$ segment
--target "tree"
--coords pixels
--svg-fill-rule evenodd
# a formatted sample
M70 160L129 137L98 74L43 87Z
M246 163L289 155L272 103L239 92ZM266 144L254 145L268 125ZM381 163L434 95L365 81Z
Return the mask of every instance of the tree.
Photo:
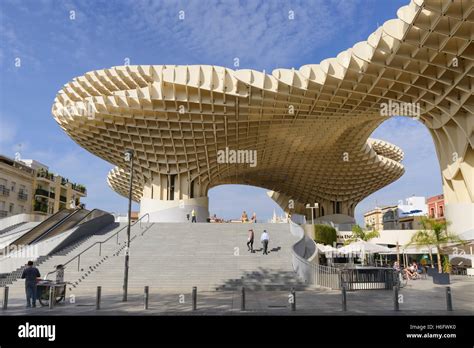
M345 243L345 244L349 244L355 241L359 240L368 241L374 238L380 237L380 233L376 230L369 231L365 231L358 225L354 225L352 228L352 237L348 239Z
M442 274L443 268L442 260L443 248L447 243L455 242L460 243L465 243L464 241L454 234L449 234L447 227L450 223L446 221L440 221L426 217L422 217L421 224L423 229L416 232L407 245L425 246L430 249L430 258L433 265L433 262L431 252L431 247L436 247L437 254L438 272Z
M321 243L327 245L332 245L334 246L337 241L337 233L336 229L331 226L327 225L316 224L315 226L314 224L314 239L317 243Z
M424 246L428 247L431 267L434 267L433 257L432 253L432 249L436 244L430 231L426 230L423 223L422 224L422 225L424 229L416 232L412 237L410 241L407 245L407 246L411 245Z

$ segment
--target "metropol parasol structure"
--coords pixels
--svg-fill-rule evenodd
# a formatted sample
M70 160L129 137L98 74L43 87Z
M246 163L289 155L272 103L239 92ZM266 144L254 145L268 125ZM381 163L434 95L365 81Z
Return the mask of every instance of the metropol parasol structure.
M128 149L134 150L133 200L140 202L140 214L149 213L152 221L184 221L188 212L195 208L200 222L208 217L208 190L221 184L246 184L268 189L272 198L286 211L295 215L308 213L305 204L318 202L317 217L353 216L355 207L364 198L401 177L404 173L402 149L387 142L369 138L371 133L391 115L382 115L381 110L388 105L415 105L420 112L408 116L415 117L429 129L435 146L442 176L447 218L459 232L473 229L474 203L474 95L474 50L473 39L474 5L473 1L412 0L408 5L400 8L395 19L389 20L363 41L331 58L295 69L276 69L270 74L252 70L233 70L226 67L198 65L191 66L153 65L121 66L89 72L68 82L57 94L52 109L55 120L72 139L90 152L115 165L106 178L110 186L120 194L128 196L129 169L122 153ZM256 151L257 165L219 161L219 151Z

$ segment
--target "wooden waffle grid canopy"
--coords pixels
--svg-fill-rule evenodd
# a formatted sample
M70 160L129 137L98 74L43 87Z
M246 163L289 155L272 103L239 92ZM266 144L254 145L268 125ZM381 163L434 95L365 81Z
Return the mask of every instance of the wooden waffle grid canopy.
M381 107L390 103L416 103L420 108L420 121L427 126L434 140L442 173L446 202L473 202L473 119L474 103L473 92L474 58L473 36L474 6L471 0L414 0L397 11L398 18L386 22L364 41L332 58L297 69L275 69L271 75L253 70L236 70L215 66L173 66L157 65L122 66L89 72L65 85L55 99L52 110L54 117L67 134L89 151L117 166L109 173L108 184L119 193L128 196L128 176L123 154L127 148L135 151L134 199L139 202L145 186L157 181L157 177L175 175L186 180L189 186L195 184L194 197L205 196L210 188L223 184L247 184L274 190L300 202L336 201L345 202L352 208L365 197L399 178L405 172L402 163L403 153L399 148L381 140L368 139L371 133L389 117L381 116ZM257 151L257 165L218 163L218 151L226 149ZM181 191L174 199L190 197L190 189Z

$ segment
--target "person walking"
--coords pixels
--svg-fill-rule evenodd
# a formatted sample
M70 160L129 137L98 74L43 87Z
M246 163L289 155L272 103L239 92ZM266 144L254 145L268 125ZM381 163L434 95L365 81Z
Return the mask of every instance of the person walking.
M263 246L263 255L267 255L268 253L269 235L266 230L264 230L261 236L261 242Z
M247 243L248 251L251 251L251 253L254 253L253 245L254 241L254 233L253 229L249 229L249 231Z
M25 287L27 304L26 307L28 308L32 307L36 307L36 286L37 278L41 277L39 270L33 266L33 261L28 261L27 266L23 271L21 278L25 280Z
M197 217L195 209L193 209L191 213L192 220L191 221L192 223L196 223L197 221Z

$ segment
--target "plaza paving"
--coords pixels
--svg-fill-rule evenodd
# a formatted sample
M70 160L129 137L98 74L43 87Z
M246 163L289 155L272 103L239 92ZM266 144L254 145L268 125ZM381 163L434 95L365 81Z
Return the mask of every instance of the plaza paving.
M263 291L259 290L246 292L246 310L241 312L240 290L234 290L203 292L198 291L197 310L192 311L191 291L183 293L168 291L159 293L150 287L149 310L143 310L143 293L138 289L131 289L129 293L129 301L125 303L121 302L121 292L103 291L100 311L95 309L95 294L76 296L74 303L59 304L51 310L47 307L39 307L32 309L26 309L24 299L18 297L10 299L8 309L0 312L1 315L474 315L474 279L463 276L453 276L451 287L452 293L453 311L446 311L446 287L433 284L431 278L410 281L408 285L398 293L403 296L398 313L393 310L393 292L389 290L366 290L347 292L347 312L342 311L340 291L312 288L296 292L296 311L291 311L288 291Z

